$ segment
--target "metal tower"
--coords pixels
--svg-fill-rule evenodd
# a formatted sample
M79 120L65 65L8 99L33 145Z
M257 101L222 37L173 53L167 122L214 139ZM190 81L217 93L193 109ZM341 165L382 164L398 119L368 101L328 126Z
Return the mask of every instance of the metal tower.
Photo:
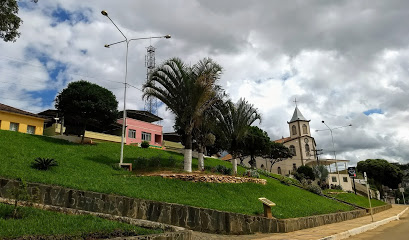
M149 76L155 67L155 49L154 47L150 45L151 46L147 47L147 54L145 57L145 67L147 67L147 71L146 80L147 82L149 78ZM156 115L157 115L157 110L158 106L157 99L153 97L149 97L145 102L145 106L144 110Z

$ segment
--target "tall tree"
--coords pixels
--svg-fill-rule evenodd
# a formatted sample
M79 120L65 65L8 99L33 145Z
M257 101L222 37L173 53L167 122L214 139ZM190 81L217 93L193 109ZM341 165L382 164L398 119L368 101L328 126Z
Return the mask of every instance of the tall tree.
M249 163L252 168L256 168L256 157L265 155L267 152L269 147L270 141L270 139L268 135L265 131L261 129L256 126L249 126L248 129L246 136L245 135L243 144L244 142L243 148L245 155L250 156L250 158Z
M233 167L233 171L237 174L237 158L243 155L244 138L245 138L249 129L249 126L257 120L261 120L261 117L256 108L255 108L244 99L240 99L236 104L232 103L229 99L222 107L219 108L220 110L217 116L218 121L217 128L219 132L224 150L228 151L232 155Z
M204 112L220 99L221 95L221 88L217 83L220 77L222 71L222 67L209 58L205 58L192 66L185 65L179 58L173 58L166 61L152 72L148 81L143 87L144 94L143 98L151 97L155 97L162 101L175 115L175 126L180 134L183 136L185 149L184 156L184 171L192 172L192 133L194 128L202 117Z
M6 42L15 42L18 37L20 37L20 32L18 32L18 30L22 22L21 18L17 16L19 9L18 4L16 0L3 0L1 1L0 2L0 38L1 38Z
M287 147L280 143L274 142L270 142L269 145L267 152L268 153L264 155L264 158L270 159L269 160L271 164L270 167L270 173L272 170L272 168L275 163L282 161L288 158L292 158L293 155Z
M66 133L71 134L82 135L82 140L83 142L86 127L89 125L103 127L112 123L114 123L118 116L117 107L118 107L118 103L114 94L110 91L98 85L82 80L69 83L67 87L63 91L59 93L55 100L56 101L55 106L60 112L64 118L66 126Z
M391 188L397 188L399 183L401 183L403 176L402 171L396 166L383 159L366 159L368 160L358 162L357 167L358 172L366 172L369 178L373 179L376 186L381 184L387 186Z

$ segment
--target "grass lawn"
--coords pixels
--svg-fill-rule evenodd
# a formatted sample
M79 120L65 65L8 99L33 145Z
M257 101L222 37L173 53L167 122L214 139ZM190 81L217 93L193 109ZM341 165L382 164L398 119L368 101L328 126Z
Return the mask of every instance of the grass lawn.
M112 165L119 162L120 144L110 143L100 143L96 145L80 145L45 137L0 130L0 176L11 178L21 178L27 181L59 185L77 189L122 195L131 197L175 203L253 215L257 215L263 213L263 207L257 198L266 197L277 204L272 210L273 215L279 218L285 218L298 217L342 211L352 210L352 207L314 194L292 186L287 186L271 178L267 178L267 185L262 185L251 183L236 184L200 183L188 182L157 177L141 177L132 172L121 171L113 169ZM124 153L125 162L138 162L141 157L149 158L158 156L163 162L169 161L182 168L183 156L178 154L155 149L144 149L133 146L125 146ZM30 166L31 162L38 157L54 158L60 165L47 171L34 170ZM212 166L223 165L231 167L231 163L208 158L204 161L206 166ZM193 170L197 169L197 159L193 159ZM238 167L239 173L246 170ZM136 172L139 166L134 166Z
M327 192L338 192L342 190L338 190L328 189L324 191L327 195L328 195L341 200L355 204L362 207L369 208L369 202L367 197L356 195L353 193L348 193L344 192L336 194L330 194ZM375 207L385 205L385 203L376 199L371 199L371 203L372 207Z
M142 228L128 224L104 219L89 215L68 215L60 213L36 209L28 207L19 208L23 218L17 219L5 218L13 210L13 206L0 203L0 239L7 238L13 238L31 235L42 235L40 236L51 235L80 236L84 234L94 234L98 233L103 235L107 235L115 231L120 231L126 233L134 233L131 235L144 235L164 232L161 230L155 230Z

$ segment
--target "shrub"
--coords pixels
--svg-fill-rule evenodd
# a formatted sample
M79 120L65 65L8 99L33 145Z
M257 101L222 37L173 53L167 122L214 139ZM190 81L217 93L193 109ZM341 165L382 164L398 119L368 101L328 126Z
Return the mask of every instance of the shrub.
M49 169L53 166L58 166L58 164L54 159L48 158L43 158L37 157L39 158L36 158L32 164L31 163L32 168L39 170L44 170L44 171Z
M296 172L299 174L303 174L304 178L312 180L315 180L315 176L312 168L308 166L300 166L297 170ZM301 176L303 175L299 176L299 177L303 177ZM296 178L299 180L301 179Z
M312 185L308 185L306 189L309 191L318 195L322 195L323 193L322 194L322 190L318 185L314 184L310 184Z
M281 177L280 175L279 180L282 184L284 184L288 186L292 184L293 183L290 178L282 176Z
M246 176L256 178L260 178L260 175L257 170L245 170L247 171L243 173L243 176Z
M216 167L211 169L212 172L217 172L221 174L227 175L231 175L232 173L232 169L222 165L217 165Z
M149 148L150 145L148 141L144 141L141 143L141 147L144 148Z

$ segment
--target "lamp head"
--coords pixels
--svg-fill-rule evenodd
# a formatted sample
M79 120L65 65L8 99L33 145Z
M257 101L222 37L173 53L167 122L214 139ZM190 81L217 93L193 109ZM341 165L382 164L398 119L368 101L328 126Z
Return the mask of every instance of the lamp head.
M352 124L347 125L350 126L352 126Z
M324 120L322 120L322 123L324 123Z
M111 46L109 44L105 44L104 47L109 48Z
M102 10L101 13L102 15L107 16L108 16L108 13L104 10Z
M163 37L167 39L171 38L171 35L166 35Z

